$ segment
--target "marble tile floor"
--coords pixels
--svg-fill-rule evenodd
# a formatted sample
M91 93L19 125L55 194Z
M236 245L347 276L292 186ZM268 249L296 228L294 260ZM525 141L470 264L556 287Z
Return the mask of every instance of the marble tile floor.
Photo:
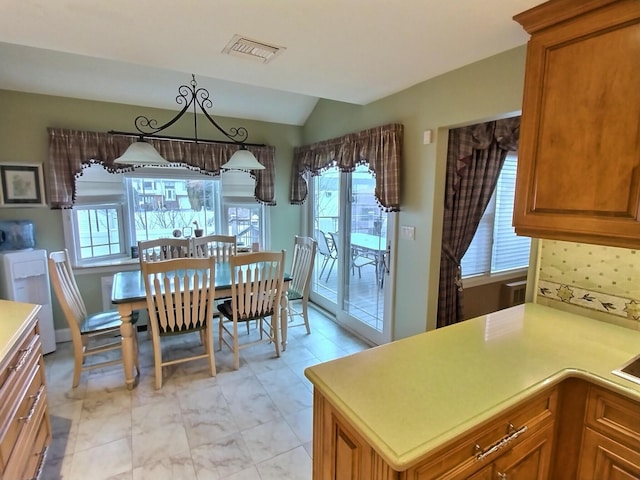
M138 387L131 391L125 389L122 369L120 365L84 372L79 387L71 389L73 358L71 343L59 344L55 353L44 356L53 438L41 478L45 480L149 480L289 480L311 480L312 404L312 386L302 373L306 367L364 350L369 346L345 331L320 311L310 308L311 335L307 335L304 327L290 328L287 350L277 359L272 345L264 344L242 350L240 370L233 370L233 357L226 347L216 352L217 377L209 377L206 359L164 368L163 388L155 391L151 342L144 331L139 333L141 373ZM164 352L178 354L181 349L201 348L196 334L173 337Z

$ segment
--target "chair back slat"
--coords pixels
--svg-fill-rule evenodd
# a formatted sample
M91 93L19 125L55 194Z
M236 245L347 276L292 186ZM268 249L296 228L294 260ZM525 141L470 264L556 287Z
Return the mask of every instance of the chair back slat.
M80 335L80 324L87 316L87 310L76 281L71 266L67 250L56 252L51 252L48 259L51 282L68 324L74 335Z
M154 262L177 258L189 257L191 246L190 239L162 238L154 240L142 241L138 241L138 249L140 262Z
M202 328L205 324L205 319L213 315L215 279L215 260L211 258L180 258L156 262L143 262L142 266L150 320L153 328L158 328L160 333L169 333Z
M277 312L275 306L279 304L282 291L284 272L283 266L285 251L279 252L257 252L231 256L230 263L232 278L232 304L235 316L237 313L237 320L247 319L270 315Z
M291 276L293 277L288 290L293 293L295 297L302 297L308 294L310 284L317 246L317 242L313 238L309 237L295 236Z
M214 257L217 262L228 262L231 256L236 254L237 244L237 239L235 235L208 235L210 236L196 237L191 240L191 256L201 258Z

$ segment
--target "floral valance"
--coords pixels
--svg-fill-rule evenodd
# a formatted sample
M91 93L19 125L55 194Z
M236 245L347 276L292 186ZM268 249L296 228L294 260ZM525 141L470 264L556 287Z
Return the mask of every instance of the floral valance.
M49 128L49 155L47 180L52 208L69 208L74 205L76 194L76 178L82 174L82 169L93 163L102 164L107 171L114 173L132 171L134 167L116 163L115 159L121 156L128 147L136 138L99 132L94 132ZM216 176L220 174L220 165L225 164L238 147L232 144L196 143L187 141L154 139L146 137L146 141L153 145L163 158L173 163L181 164L205 174ZM267 205L275 205L275 147L269 146L255 147L250 145L248 148L266 169L252 172L256 177L255 199Z
M385 211L398 211L400 204L400 165L402 149L403 129L402 124L391 124L365 130L340 137L300 147L294 148L294 167L292 171L290 200L292 204L303 204L308 194L306 174L318 175L328 168L335 166L344 172L353 172L357 166L366 164L376 179L376 184L374 194L378 202Z

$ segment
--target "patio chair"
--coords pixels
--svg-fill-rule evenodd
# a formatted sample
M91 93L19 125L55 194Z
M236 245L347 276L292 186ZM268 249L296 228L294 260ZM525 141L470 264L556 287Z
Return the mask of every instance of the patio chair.
M331 262L330 268L324 283L327 282L338 256L337 247L336 243L332 241L330 245L326 235L323 231L316 229L314 233L317 244L317 252L323 256L323 261L318 279L322 279L322 276L328 263Z
M294 322L294 317L301 316L304 323L288 325L292 327L305 325L307 334L310 334L310 328L308 316L308 301L311 279L311 274L313 269L317 244L313 238L300 236L295 235L293 257L291 273L292 280L287 291L287 297L289 301L289 322ZM297 310L293 305L292 301L300 301L301 310Z
M113 350L121 350L120 326L121 322L120 316L117 310L111 310L88 315L85 304L81 295L71 267L67 250L60 251L50 252L48 261L50 274L50 280L63 312L71 333L74 355L74 370L72 384L73 388L78 386L82 371L118 364L122 364L122 355L117 359L98 361L85 365L85 360L94 355L100 355ZM135 326L138 316L134 315L131 322L134 326L134 332L133 336L135 352L134 359L136 370L139 376L139 368L137 348L137 338Z
M213 343L213 333L212 324L214 315L215 271L215 258L178 258L155 262L142 262L141 266L145 288L153 346L155 369L155 389L162 388L162 367L199 359L207 359L211 376L216 376ZM170 336L194 333L199 333L204 347L204 353L197 353L163 361L160 338Z

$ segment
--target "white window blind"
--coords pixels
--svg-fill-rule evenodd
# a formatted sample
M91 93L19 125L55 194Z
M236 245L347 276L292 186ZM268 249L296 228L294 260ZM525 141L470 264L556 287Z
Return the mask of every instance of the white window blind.
M473 240L469 248L461 261L463 277L492 274L527 267L529 260L530 238L517 236L512 225L513 209L517 163L517 156L516 152L510 152L507 156L499 177L496 188L482 218Z

